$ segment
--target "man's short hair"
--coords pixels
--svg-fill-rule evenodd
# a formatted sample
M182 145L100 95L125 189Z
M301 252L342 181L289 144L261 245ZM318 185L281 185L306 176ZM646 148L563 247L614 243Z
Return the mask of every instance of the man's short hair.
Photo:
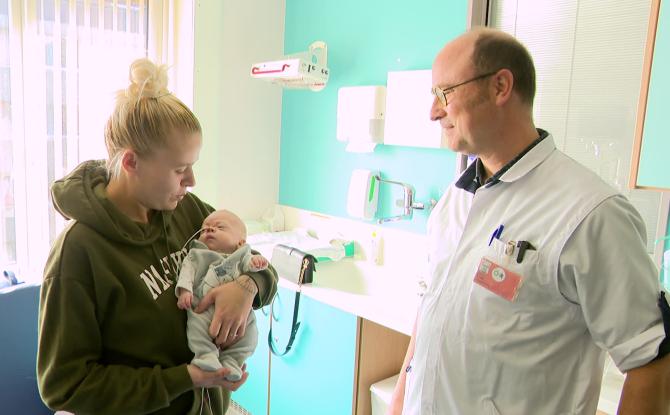
M512 72L514 81L513 88L521 98L523 102L532 106L536 88L535 70L532 58L527 49L517 40L511 36L491 31L482 31L474 43L473 60L474 66L478 73L487 73L506 68Z

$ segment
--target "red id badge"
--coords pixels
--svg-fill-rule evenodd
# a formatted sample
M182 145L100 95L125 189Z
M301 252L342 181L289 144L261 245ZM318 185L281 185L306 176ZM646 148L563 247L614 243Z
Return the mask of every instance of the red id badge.
M487 289L495 294L512 302L516 299L519 289L522 284L523 277L499 265L484 257L481 260L474 278L474 282Z

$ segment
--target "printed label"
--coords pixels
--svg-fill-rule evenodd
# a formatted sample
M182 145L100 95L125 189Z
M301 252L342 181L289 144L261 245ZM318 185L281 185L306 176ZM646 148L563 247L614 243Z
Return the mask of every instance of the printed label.
M474 278L474 282L487 289L497 295L510 301L515 301L522 283L523 277L518 274L503 267L486 258L482 258L478 267L476 274Z

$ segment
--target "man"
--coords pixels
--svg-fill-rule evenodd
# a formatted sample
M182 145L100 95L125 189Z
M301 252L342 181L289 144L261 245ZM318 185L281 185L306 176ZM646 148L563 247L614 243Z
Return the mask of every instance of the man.
M411 342L392 401L391 414L491 414L518 415L595 414L606 352L610 354L620 370L627 373L619 414L668 414L670 359L664 319L670 321L666 300L660 293L657 270L646 252L644 223L629 202L594 174L556 149L551 134L535 128L531 115L536 82L533 61L525 48L514 37L492 29L475 29L448 43L435 59L432 72L435 97L430 118L439 121L450 148L478 158L448 190L433 211L428 223L429 259L427 289L421 301Z

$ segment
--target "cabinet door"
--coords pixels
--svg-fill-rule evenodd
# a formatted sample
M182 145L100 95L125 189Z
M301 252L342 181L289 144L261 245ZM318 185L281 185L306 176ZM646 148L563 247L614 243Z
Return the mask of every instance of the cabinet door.
M269 348L267 340L269 331L269 316L270 306L266 306L259 310L255 310L256 319L258 330L258 345L254 353L246 362L249 376L244 385L237 391L232 394L232 399L253 415L267 415L268 395L269 361Z
M301 324L292 348L285 356L271 356L270 399L270 415L299 415L303 414L338 415L352 414L357 320L355 316L318 302L303 295L300 300L299 320ZM283 351L290 334L295 292L280 287L274 309L273 332L278 348Z

